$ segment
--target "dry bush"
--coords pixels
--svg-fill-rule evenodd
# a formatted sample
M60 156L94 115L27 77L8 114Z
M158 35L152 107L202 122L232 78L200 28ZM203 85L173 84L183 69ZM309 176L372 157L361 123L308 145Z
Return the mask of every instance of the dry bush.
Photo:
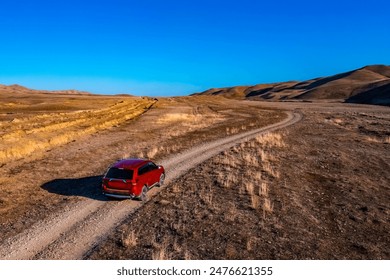
M275 178L279 178L279 172L276 170L274 168L269 162L263 162L263 165L262 166L264 171L269 175Z
M249 237L248 238L246 243L246 247L247 251L252 251L254 247L254 246L256 243L256 238L251 236Z
M251 207L254 209L258 209L260 204L260 197L258 197L258 196L254 194L250 196L251 200Z
M158 248L153 251L152 255L152 259L155 260L167 260L169 259L167 249L166 247L160 247L162 248Z
M262 181L263 179L260 172L254 172L251 178L253 178L253 180L257 183Z
M137 244L137 237L134 231L129 232L131 233L127 233L123 232L120 241L122 246L126 248L130 248L136 246Z
M172 186L172 192L175 193L179 193L181 190L178 184L174 183Z
M199 115L182 113L168 113L170 114L166 114L159 119L158 122L161 123L180 122L197 122L201 120L203 116Z
M266 182L262 182L259 189L259 195L264 197L268 197L269 189L268 184Z
M122 155L122 157L123 159L130 158L131 154L128 152L124 152Z
M260 157L263 162L268 161L268 157L267 153L263 150L261 149L259 153L260 153Z
M153 159L158 152L159 152L159 148L155 147L152 148L147 151L147 156L149 159Z
M208 205L213 206L213 194L211 188L207 189L204 191L203 192L202 197L203 199Z
M382 142L379 138L375 137L368 136L367 138L366 136L366 140L369 142L377 143L381 143Z
M220 164L232 167L236 167L236 164L237 158L233 156L226 154L226 155L218 157L215 161L217 164Z
M139 159L140 158L144 158L145 156L143 151L140 151L138 154Z
M152 259L155 260L169 260L169 251L168 246L169 248L169 243L167 238L164 238L160 243L157 239L157 235L156 237L156 239L152 241L152 245L154 249L152 253Z
M254 183L252 182L248 182L244 183L247 193L252 196L253 194L254 196Z
M248 165L254 166L258 166L259 164L258 158L254 155L249 153L246 153L242 155L244 162Z
M233 222L238 217L239 213L239 212L234 203L235 202L229 202L229 205L228 210L229 211L225 212L225 219Z
M233 127L227 127L226 130L227 135L237 134L240 130L239 128Z
M264 213L271 213L273 210L273 206L269 198L264 198L263 205L263 209Z
M389 144L390 142L390 136L383 139L377 137L367 136L366 139L369 142L378 143L382 143Z
M182 250L182 248L179 243L177 239L178 238L175 238L173 244L173 251L177 253L180 253Z
M222 186L225 188L229 188L233 185L237 183L237 179L235 175L231 172L219 172L217 175L217 182Z
M184 260L192 260L192 256L190 252L187 250L185 250L184 255Z
M255 137L255 140L260 144L264 146L273 147L284 147L285 144L280 133L268 133L260 135L259 135Z
M235 146L233 147L232 147L231 151L237 153L240 151L239 147Z

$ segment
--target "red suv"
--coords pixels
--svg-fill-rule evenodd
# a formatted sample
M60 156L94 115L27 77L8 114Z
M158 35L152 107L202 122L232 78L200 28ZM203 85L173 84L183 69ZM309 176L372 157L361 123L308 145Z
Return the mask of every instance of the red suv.
M142 201L146 200L146 194L151 187L160 186L163 184L165 177L165 170L161 165L157 165L150 160L140 159L124 159L117 162L110 167L103 178L102 187L103 193L107 196L118 198L137 198Z

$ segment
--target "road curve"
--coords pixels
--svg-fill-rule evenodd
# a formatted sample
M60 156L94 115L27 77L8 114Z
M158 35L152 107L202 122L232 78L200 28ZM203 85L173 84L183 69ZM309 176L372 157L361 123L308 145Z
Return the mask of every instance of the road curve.
M43 221L39 221L29 229L5 241L0 244L0 259L81 259L106 236L113 229L142 205L140 202L131 200L111 200L103 201L88 199L79 202L66 208L60 213L54 213ZM288 117L281 122L257 129L230 136L200 145L161 161L167 172L166 185L190 169L219 153L237 144L250 139L258 135L274 131L291 125L301 120L302 114L295 112L287 112ZM161 188L153 188L148 194L150 199L159 192Z

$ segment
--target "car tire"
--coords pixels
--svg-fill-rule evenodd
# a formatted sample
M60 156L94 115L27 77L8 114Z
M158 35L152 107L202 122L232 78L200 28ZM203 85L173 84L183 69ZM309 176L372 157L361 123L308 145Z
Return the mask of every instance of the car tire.
M145 184L145 187L144 185L141 191L141 193L138 198L139 200L145 202L147 200L147 196L148 188Z
M161 187L163 184L165 179L165 175L166 174L162 173L159 180L158 186Z

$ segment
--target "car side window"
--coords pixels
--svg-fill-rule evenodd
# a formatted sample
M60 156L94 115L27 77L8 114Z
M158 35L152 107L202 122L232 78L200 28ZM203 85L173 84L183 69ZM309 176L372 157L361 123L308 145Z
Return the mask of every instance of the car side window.
M152 162L149 162L149 168L150 172L152 170L158 169L158 166Z
M148 164L147 164L143 165L143 166L139 168L138 173L138 175L142 175L146 173L147 171L148 173Z

